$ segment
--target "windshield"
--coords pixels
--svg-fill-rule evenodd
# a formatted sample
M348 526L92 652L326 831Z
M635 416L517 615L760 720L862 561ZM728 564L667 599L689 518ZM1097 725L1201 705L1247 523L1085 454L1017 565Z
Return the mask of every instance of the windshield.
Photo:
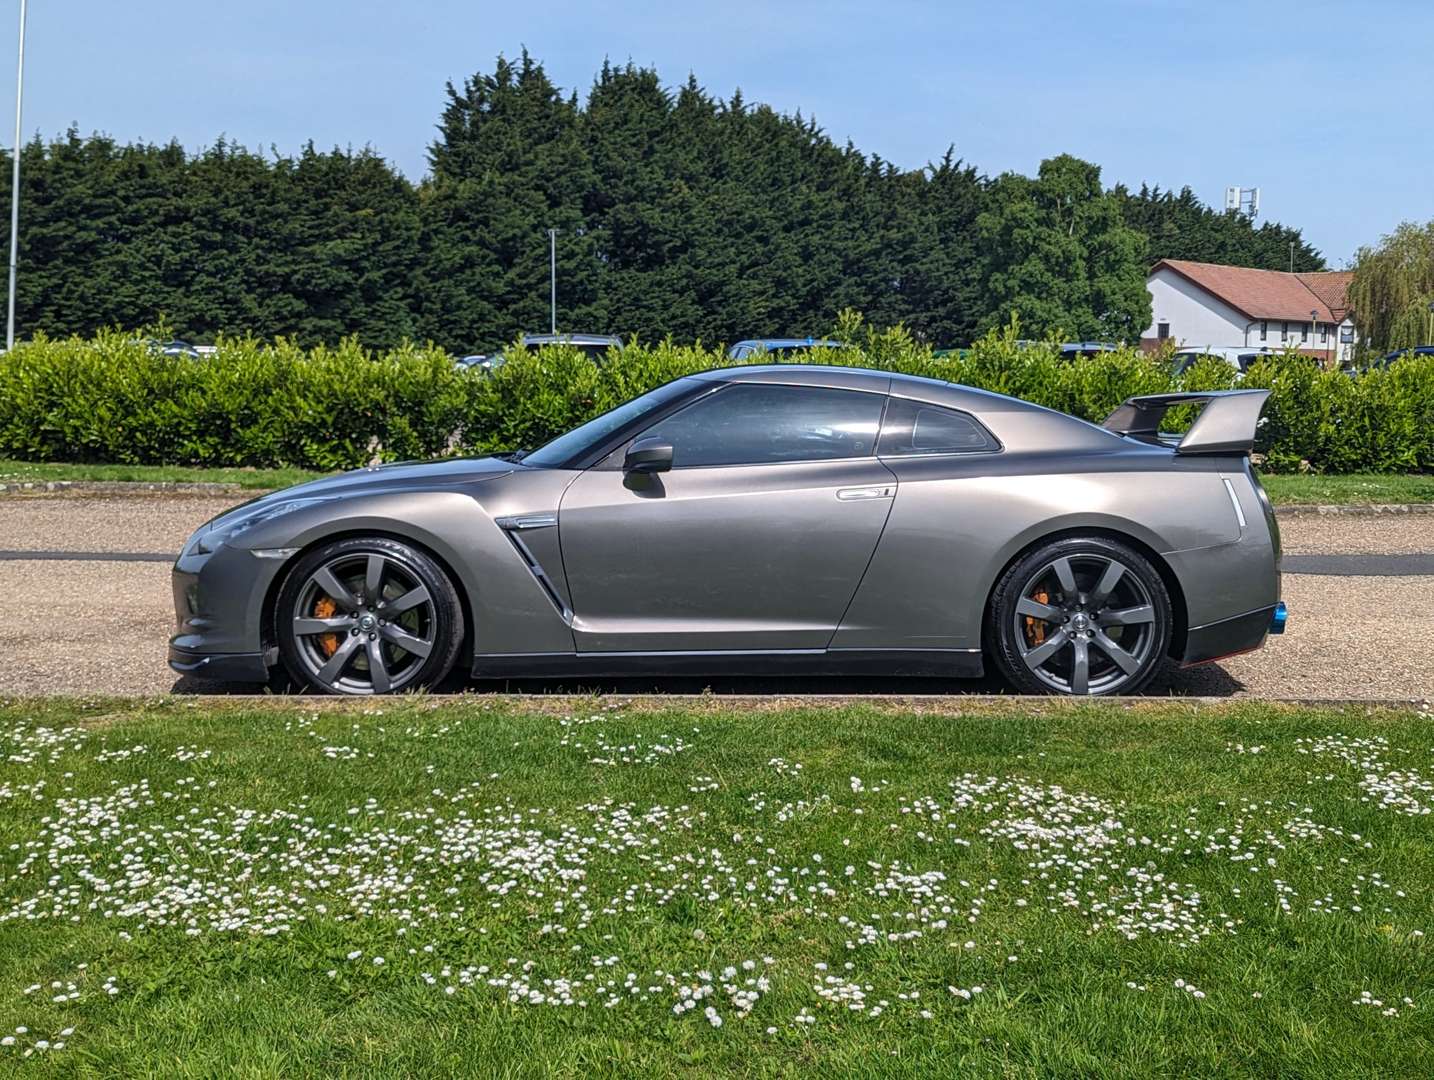
M600 444L624 427L642 417L655 408L685 393L690 387L689 380L682 378L666 384L613 409L554 439L521 459L524 466L544 468L560 467Z

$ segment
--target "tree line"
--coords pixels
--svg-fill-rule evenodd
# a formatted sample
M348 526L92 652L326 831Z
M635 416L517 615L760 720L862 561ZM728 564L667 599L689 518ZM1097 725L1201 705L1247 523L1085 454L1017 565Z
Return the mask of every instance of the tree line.
M857 308L876 324L901 324L936 346L962 344L1016 314L1030 334L1134 340L1150 322L1144 274L1153 260L1172 256L1284 270L1294 241L1296 269L1322 269L1323 259L1294 229L1213 210L1191 193L1103 186L1098 166L1066 155L1046 160L1035 176L986 176L950 151L922 169L906 169L828 137L813 120L709 93L693 79L669 89L650 68L604 65L584 99L561 90L527 52L449 88L424 179L412 183L371 149L260 154L223 140L197 153L170 144L127 144L76 132L23 146L17 321L20 335L63 335L164 321L180 336L204 342L219 334L284 335L306 346L350 336L381 349L405 339L430 340L454 352L482 351L548 325L548 228L558 229L559 328L724 343L744 337L821 334L842 308ZM8 219L8 188L0 197L0 220Z

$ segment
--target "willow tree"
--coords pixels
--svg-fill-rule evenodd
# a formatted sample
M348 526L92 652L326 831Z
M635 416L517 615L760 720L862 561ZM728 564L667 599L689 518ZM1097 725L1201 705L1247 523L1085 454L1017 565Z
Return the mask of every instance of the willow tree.
M1404 222L1377 246L1361 248L1357 254L1348 297L1362 340L1373 350L1397 349L1422 344L1434 344L1434 255L1434 220L1422 226Z

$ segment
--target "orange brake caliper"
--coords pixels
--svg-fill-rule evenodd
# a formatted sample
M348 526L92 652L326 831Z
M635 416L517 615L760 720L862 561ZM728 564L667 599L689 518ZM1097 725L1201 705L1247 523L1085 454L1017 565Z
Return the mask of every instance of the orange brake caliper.
M313 616L319 618L330 618L334 616L337 610L337 604L327 596L320 596L314 605ZM318 637L320 646L327 657L332 657L338 648L339 642L339 634L323 634Z
M1033 646L1041 645L1047 636L1044 622L1031 616L1025 616L1028 643ZM1043 589L1034 594L1033 599L1040 603L1049 604L1049 593Z

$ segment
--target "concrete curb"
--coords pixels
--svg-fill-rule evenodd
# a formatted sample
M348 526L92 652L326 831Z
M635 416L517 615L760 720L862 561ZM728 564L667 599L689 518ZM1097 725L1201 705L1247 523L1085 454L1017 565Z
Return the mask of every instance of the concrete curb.
M0 496L73 496L77 497L172 496L178 497L195 496L209 497L230 496L253 498L274 489L244 487L238 484L221 482L65 481L38 481L0 481ZM1285 504L1274 507L1276 514L1282 516L1343 516L1366 517L1409 515L1434 515L1434 503L1399 504Z
M1434 503L1416 503L1412 504L1296 504L1276 505L1275 511L1278 516L1348 516L1369 517L1397 515L1423 515L1434 514Z
M180 497L195 496L209 497L231 495L257 496L271 489L247 488L237 484L216 482L145 482L123 481L0 481L0 496L143 496L159 495Z

